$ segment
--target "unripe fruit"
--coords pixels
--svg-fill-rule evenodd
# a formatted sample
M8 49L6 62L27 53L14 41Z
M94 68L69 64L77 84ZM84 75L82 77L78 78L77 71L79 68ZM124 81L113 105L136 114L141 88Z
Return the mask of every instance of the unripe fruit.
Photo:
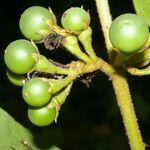
M56 23L56 19L53 13L47 9L43 7L39 6L33 6L31 7L30 7L23 12L21 16L19 24L20 28L20 29L22 33L26 38L31 39L35 41L39 41L43 39L43 37L40 33L41 29L42 31L46 30L44 31L48 31L50 32L51 30L47 24L44 22L47 20L51 20L52 23Z
M25 74L32 69L32 68L35 64L36 63L34 59L33 58L33 54L37 52L36 48L34 47L30 41L22 39L18 40L17 40L9 44L5 51L4 58L6 64L9 69L13 72L17 74Z
M63 15L62 14L61 23L63 27L64 28L71 31L81 31L87 29L88 25L89 27L90 21L90 16L88 12L87 12L83 9L79 7L73 7L65 11Z
M23 86L23 81L24 81L26 77L23 75L19 75L14 73L9 70L8 70L6 74L8 78L11 83L17 86Z
M50 87L49 83L46 82L39 78L33 78L31 79L27 82L25 84L22 91L23 97L26 103L27 103L31 106L32 106L36 107L43 106L48 103L51 99L51 93L48 91Z
M134 14L127 13L127 14L120 15L120 16L115 19L110 27L109 34L110 40L113 46L121 51L125 53L132 53L137 51L143 47L146 43L148 39L149 35L149 29L147 24L138 16Z
M41 107L35 108L33 107L29 107L28 110L28 117L31 122L35 125L43 127L41 126L46 126L50 125L53 121L54 122L56 115L56 109L54 108L48 109L50 108L45 107Z

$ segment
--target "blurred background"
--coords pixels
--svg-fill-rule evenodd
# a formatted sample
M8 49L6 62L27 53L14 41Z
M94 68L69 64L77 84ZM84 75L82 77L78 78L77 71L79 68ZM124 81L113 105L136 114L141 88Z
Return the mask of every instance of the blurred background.
M17 39L24 38L20 32L18 23L21 13L27 8L31 6L38 5L46 7L51 7L57 17L59 26L61 16L66 9L77 6L79 7L83 5L84 9L89 10L91 17L91 26L93 30L93 45L97 55L106 60L108 59L104 44L104 40L98 19L94 0L54 0L56 1L48 0L34 0L30 1L18 0L5 0L0 6L0 25L1 29L0 36L0 69L1 73L0 82L0 106L8 112L15 119L24 126L33 131L35 136L34 141L40 149L47 149L52 144L53 144L59 147L63 150L113 150L111 149L120 150L129 150L129 146L120 114L113 91L112 86L107 77L101 73L96 73L96 77L93 78L89 88L84 84L77 80L74 84L70 94L62 108L58 119L58 123L45 128L39 128L32 125L28 120L26 112L27 106L24 102L21 93L21 89L11 84L5 75L6 69L3 58L5 48L6 48L9 43ZM149 81L149 77L132 77L129 75L128 77L136 112L138 118L141 131L145 142L150 144L150 102ZM123 13L130 12L134 13L134 9L131 0L126 0L122 1L118 0L110 0L111 11L114 18ZM45 54L49 57L64 63L74 58L62 50L55 51L49 54L49 53L42 49L41 53ZM64 56L69 59L63 60Z

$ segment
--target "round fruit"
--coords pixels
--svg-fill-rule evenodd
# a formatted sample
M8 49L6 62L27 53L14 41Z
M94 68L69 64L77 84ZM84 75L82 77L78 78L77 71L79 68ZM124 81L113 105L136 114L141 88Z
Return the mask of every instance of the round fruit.
M53 122L54 122L56 115L56 109L54 108L49 109L46 107L35 108L33 107L29 107L28 110L28 117L30 121L34 124L38 126L47 126L51 124Z
M88 25L89 27L90 21L90 16L88 12L87 12L83 9L79 7L73 7L65 11L63 15L62 14L61 23L63 27L64 28L71 31L81 31L87 29Z
M46 82L39 78L33 78L31 79L27 82L25 84L23 88L22 95L23 93L23 97L25 101L25 102L32 106L36 107L41 106L43 106L49 102L51 98L51 93L48 91L50 87L49 83Z
M45 20L49 20L53 22L54 23L56 23L56 19L53 13L47 9L43 7L39 6L33 6L31 7L30 7L23 12L21 16L19 24L20 28L20 29L22 33L26 38L31 39L35 41L39 41L43 39L43 36L38 32L42 31L46 30L49 34L51 30L45 22Z
M149 29L147 24L138 16L134 14L127 13L120 16L115 19L110 27L109 36L110 36L110 40L113 46L121 51L125 53L130 53L135 52L143 47L146 43L148 39L149 35Z
M26 77L23 75L19 75L14 73L9 70L8 69L7 73L6 73L9 80L12 84L19 86L23 86L23 81L24 81Z
M4 58L6 64L9 69L13 72L17 74L26 74L29 70L33 69L32 68L35 64L35 62L33 58L33 53L35 53L37 52L36 48L32 45L32 43L26 40L22 39L18 40L17 40L9 44L5 51Z

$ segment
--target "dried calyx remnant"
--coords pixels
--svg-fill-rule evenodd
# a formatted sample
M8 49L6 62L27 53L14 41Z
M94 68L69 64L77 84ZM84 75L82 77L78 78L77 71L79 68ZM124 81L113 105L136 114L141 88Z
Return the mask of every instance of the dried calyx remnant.
M45 37L44 37L43 41L45 48L51 50L56 49L60 46L61 46L62 41L66 38L65 37L55 32L53 32L51 33Z

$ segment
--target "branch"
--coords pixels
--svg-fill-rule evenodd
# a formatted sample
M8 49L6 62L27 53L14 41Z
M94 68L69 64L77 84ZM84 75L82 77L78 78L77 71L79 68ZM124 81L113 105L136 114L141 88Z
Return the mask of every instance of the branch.
M134 67L131 67L127 68L127 70L130 74L135 75L141 76L146 75L150 75L150 66L148 66L148 67L143 69L139 69Z
M144 150L146 146L143 142L142 138L137 121L131 97L126 77L122 68L118 68L120 69L120 73L116 68L115 73L116 74L112 74L112 82L115 93L116 94L117 102L119 106L123 120L123 121L126 131L129 141L130 146L132 150ZM111 24L112 21L108 4L108 0L95 0L100 20L102 27L103 33L105 38L106 48L107 48L110 60L110 62L113 58L112 57L113 48L109 38L109 28Z
M95 0L97 8L97 11L99 15L100 21L102 27L103 35L104 33L106 47L108 51L109 55L110 54L113 48L113 47L110 41L109 36L109 29L112 22L112 18L110 12L109 6L108 4L108 0Z
M144 144L142 138L137 121L136 115L134 109L134 108L130 94L128 83L126 79L126 76L122 75L124 73L120 73L113 76L112 81L113 86L117 100L121 113L123 120L124 125L126 130L129 141L130 146L132 150L145 150L145 142Z

